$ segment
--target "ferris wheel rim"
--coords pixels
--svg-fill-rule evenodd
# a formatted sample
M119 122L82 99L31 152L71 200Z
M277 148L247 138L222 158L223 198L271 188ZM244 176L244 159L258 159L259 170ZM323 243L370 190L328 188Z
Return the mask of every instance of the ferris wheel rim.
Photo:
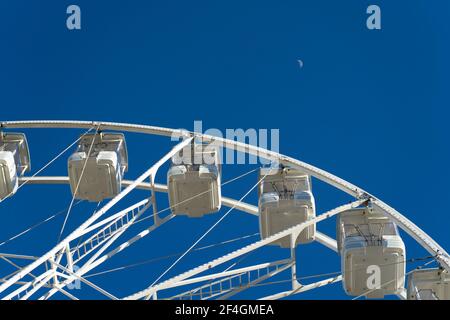
M0 129L18 128L29 129L59 128L64 129L88 129L93 127L97 127L103 130L114 130L152 135L167 136L172 136L177 135L181 137L187 134L192 137L199 137L207 141L216 141L222 143L224 148L232 148L250 154L255 154L263 158L278 160L280 163L289 165L302 170L314 177L343 191L358 199L365 198L370 198L373 204L389 216L405 231L430 253L434 254L444 268L450 272L450 255L432 238L406 217L389 205L361 188L337 176L317 167L291 157L259 147L227 139L181 129L175 129L164 127L136 124L115 122L95 121L61 120L22 120L17 121L2 121L0 124Z
M352 196L358 200L352 203L366 203L370 201L371 205L379 209L392 219L402 229L412 237L416 242L433 255L434 259L445 269L450 272L450 256L437 242L410 220L381 200L353 184L331 173L307 163L285 155L256 146L236 141L195 132L190 132L186 130L136 124L112 122L94 121L48 120L29 120L25 121L6 121L0 122L0 129L44 129L49 128L72 129L83 129L112 130L153 135L184 138L182 143L177 144L178 149L190 141L200 138L206 142L219 142L223 148L235 150L270 160L275 160L282 164L298 169ZM35 178L31 183L36 184L57 184L66 183L67 177L24 177L20 178L22 183L28 179ZM335 240L319 232L317 241L335 251ZM241 203L241 208L236 207L238 210L255 214L252 205L247 203ZM157 171L162 162L168 159L167 155L154 165ZM131 189L138 188L137 180L125 182L126 184L135 186ZM329 217L318 217L318 222ZM237 200L229 199L228 200L237 204ZM155 170L150 176L154 180ZM57 245L45 255L55 250ZM45 261L44 256L40 260ZM147 171L152 171L153 167ZM71 237L69 235L65 240Z

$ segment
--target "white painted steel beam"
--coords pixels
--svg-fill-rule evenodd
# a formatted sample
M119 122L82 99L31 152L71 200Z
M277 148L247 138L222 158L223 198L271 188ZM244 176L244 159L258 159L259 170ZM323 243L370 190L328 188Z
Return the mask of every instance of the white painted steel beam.
M342 212L359 206L366 202L366 200L358 200L351 203L336 208L320 215L306 222L304 222L285 230L266 238L253 243L235 251L190 270L175 277L155 285L124 298L132 300L140 299L150 295L171 284L172 283L181 281L189 278L202 272L213 268L226 262L253 251L266 245L295 233L299 234L303 229L311 225L332 217Z
M68 243L79 236L82 232L104 214L118 202L136 188L137 185L142 182L157 171L162 164L171 159L171 158L185 147L191 143L192 138L189 138L180 143L164 156L154 165L146 171L130 185L119 193L116 197L111 200L101 209L96 212L80 226L68 236L60 242L54 247L38 259L22 269L21 271L9 279L4 283L0 285L0 293L6 290L10 286L21 279L36 268L65 248Z

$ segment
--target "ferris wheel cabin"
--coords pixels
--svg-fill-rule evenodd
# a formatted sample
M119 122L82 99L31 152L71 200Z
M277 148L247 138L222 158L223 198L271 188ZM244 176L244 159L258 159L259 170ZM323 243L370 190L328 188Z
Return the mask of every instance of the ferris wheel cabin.
M263 239L289 228L314 218L316 214L314 197L311 191L311 178L300 171L290 168L285 167L283 168L261 168L259 175L259 180L262 180L259 187L259 210L260 214L259 219L260 232ZM297 239L297 244L306 243L313 241L315 236L316 225L311 225L303 230ZM279 245L284 248L290 248L290 238L284 238L273 244Z
M182 157L173 157L171 166L167 174L169 202L173 214L178 215L186 215L189 217L199 217L219 211L221 207L221 171L218 154L219 150L211 145L194 143L182 150Z
M30 170L30 158L27 140L24 134L20 133L4 133L0 132L0 201L15 193L18 187L18 177L23 175L25 172Z
M450 300L450 274L445 270L438 268L431 269L414 270L408 277L408 283L407 296L408 300Z
M123 134L119 133L103 133L87 134L81 137L76 152L71 155L68 160L68 168L71 191L75 198L94 202L98 202L108 198L112 198L120 192L121 188L121 180L128 167L128 157L125 139Z
M337 235L338 249L341 255L341 260L344 291L351 296L365 296L369 298L382 298L386 295L400 293L404 286L405 278L405 246L398 232L397 226L387 217L382 213L370 208L357 208L340 213L337 223Z

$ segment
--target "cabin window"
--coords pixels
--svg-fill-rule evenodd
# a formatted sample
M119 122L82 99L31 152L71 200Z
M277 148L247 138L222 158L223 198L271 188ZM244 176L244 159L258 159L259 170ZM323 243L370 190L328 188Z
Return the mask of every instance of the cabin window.
M391 222L387 223L382 223L360 224L344 224L344 234L346 238L353 237L361 237L365 238L365 240L369 242L378 241L378 242L382 240L382 236L387 235L397 235L398 233L397 228L395 224Z

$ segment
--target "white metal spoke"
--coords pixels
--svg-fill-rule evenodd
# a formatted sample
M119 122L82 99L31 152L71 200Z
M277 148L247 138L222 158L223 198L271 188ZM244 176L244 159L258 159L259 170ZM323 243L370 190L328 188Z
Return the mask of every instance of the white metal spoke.
M280 232L265 239L256 242L226 255L220 258L218 258L184 273L178 276L155 285L127 297L124 299L139 299L152 294L171 285L171 283L181 281L217 266L249 252L253 251L266 245L293 234L294 233L299 233L308 226L319 222L334 216L349 209L357 207L367 201L365 200L358 200L349 204L341 206L316 217L308 221Z
M336 240L322 233L317 231L316 233L315 240L319 243L336 252L338 251L337 244Z
M276 300L304 292L314 289L316 289L342 280L342 276L340 275L338 276L319 281L316 282L311 284L303 285L298 288L291 290L282 292L261 298L259 299L262 300Z
M242 284L241 286L233 288L233 290L229 292L227 292L223 295L218 298L218 299L223 300L228 299L233 296L255 285L259 284L259 283L268 279L290 268L295 265L295 261L285 265L270 272L265 275L261 275L255 279L246 284Z
M207 235L225 218L227 217L230 212L235 208L231 207L219 220L215 223L198 239L170 266L153 282L152 286L156 283L169 271L186 255ZM246 196L257 187L262 180L264 178L261 178L252 188L244 194L238 202L239 203L241 203Z
M26 292L27 289L32 286L41 281L43 281L43 279L50 278L50 276L53 276L53 270L49 270L35 278L35 280L28 282L12 292L2 299L7 300L9 300L15 297L20 297L21 292Z
M73 257L74 263L77 263L101 246L112 239L116 239L128 229L149 207L148 201L143 201L129 208L124 210L117 215L114 215L114 219L108 223L101 222L93 227L97 227L101 224L107 224L105 226L86 239L86 240L70 250Z
M99 287L88 280L76 274L72 271L60 265L56 266L61 269L68 274L60 273L57 274L63 277L64 277L70 281L73 281L73 278L77 279L91 287L113 300L117 300L117 298L116 297L105 290Z
M0 286L0 293L29 273L49 259L57 254L61 250L65 248L70 242L75 239L88 227L115 205L119 201L131 192L138 184L142 182L150 176L155 174L161 165L167 161L191 142L192 138L189 138L180 143L167 154L153 166L145 172L117 196L111 200L100 210L95 213L80 226L52 249L35 261L23 269Z
M197 282L213 279L223 278L206 284L170 298L172 300L187 298L191 299L196 296L200 297L200 299L210 299L218 296L223 295L220 299L226 299L254 285L286 270L292 266L295 262L288 260L284 260L276 262L262 264L209 275L208 276L191 279L187 281L182 281L178 283L174 283L172 287L180 286Z
M128 247L137 241L143 238L148 235L159 227L173 218L175 216L171 215L160 220L158 225L153 225L132 238L126 241L119 245L114 249L103 255L99 257L96 256L90 259L79 269L75 273L74 271L74 276L66 278L68 279L59 283L46 294L39 299L47 299L56 293L59 288L62 288L76 279L75 275L82 276L88 272L92 270Z

